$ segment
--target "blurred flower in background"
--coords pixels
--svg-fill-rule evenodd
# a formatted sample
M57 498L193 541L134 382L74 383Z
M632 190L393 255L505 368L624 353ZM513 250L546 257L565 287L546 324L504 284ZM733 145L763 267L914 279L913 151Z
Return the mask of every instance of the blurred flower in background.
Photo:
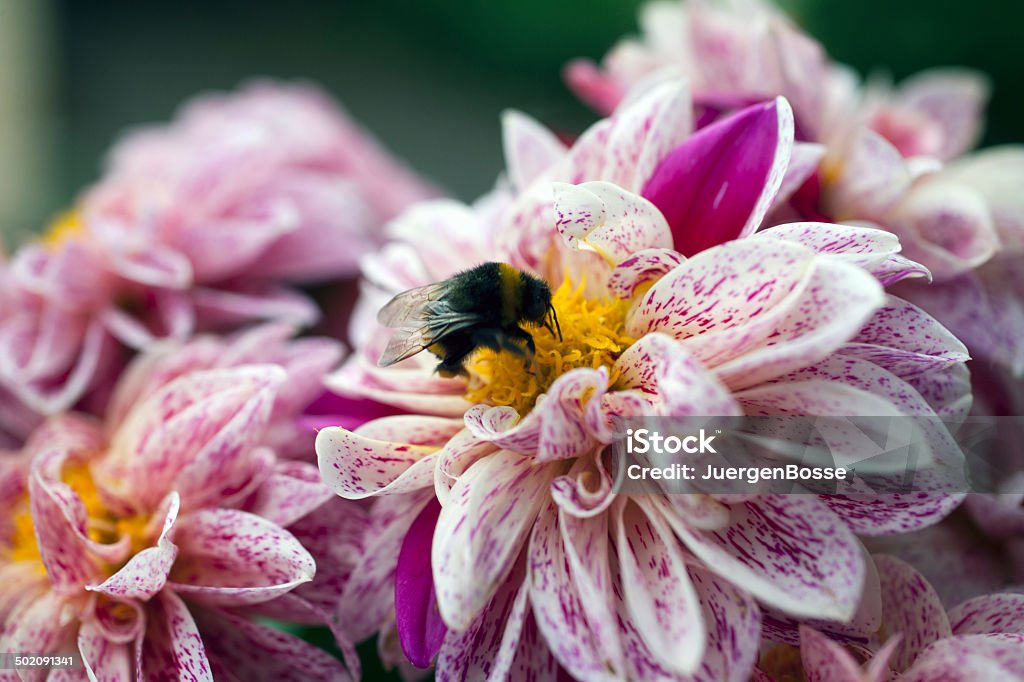
M312 87L262 83L228 95L207 95L187 105L173 125L133 132L112 149L107 173L39 239L17 249L3 273L5 315L0 323L0 385L17 403L0 408L4 429L17 439L32 422L19 417L26 409L44 415L68 409L90 394L99 409L124 350L138 351L163 338L184 339L196 331L230 329L255 320L281 320L300 325L313 324L321 313L296 285L341 280L354 274L359 256L377 242L380 227L403 207L436 192L392 159L321 92Z

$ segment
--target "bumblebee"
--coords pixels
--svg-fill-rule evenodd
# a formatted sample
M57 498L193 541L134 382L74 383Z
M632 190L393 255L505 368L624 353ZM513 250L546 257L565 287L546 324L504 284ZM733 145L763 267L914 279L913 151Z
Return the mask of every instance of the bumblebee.
M398 328L377 364L382 367L389 366L427 349L441 360L436 369L441 376L467 375L464 362L479 348L510 352L523 357L532 357L535 351L533 336L522 325L540 326L561 337L550 288L544 281L504 263L487 262L442 281L398 294L379 311L378 320L383 326Z

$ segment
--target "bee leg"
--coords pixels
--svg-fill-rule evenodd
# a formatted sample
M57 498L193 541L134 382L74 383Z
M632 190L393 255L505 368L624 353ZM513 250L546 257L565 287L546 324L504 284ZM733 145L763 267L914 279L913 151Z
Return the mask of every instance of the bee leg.
M516 327L508 331L508 338L505 340L509 350L521 356L534 357L536 350L536 345L532 335L528 332L520 327Z
M469 377L469 373L461 363L461 360L454 364L449 361L451 360L445 360L438 364L434 371L443 378L453 378L459 376L467 378Z

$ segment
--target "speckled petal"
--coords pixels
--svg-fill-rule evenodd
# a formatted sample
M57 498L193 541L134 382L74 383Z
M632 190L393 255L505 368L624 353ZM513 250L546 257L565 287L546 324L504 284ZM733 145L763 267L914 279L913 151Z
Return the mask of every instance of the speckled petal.
M615 542L621 577L620 587L631 623L659 663L678 674L692 674L697 670L704 656L707 636L694 587L688 577L683 555L671 532L659 515L648 515L638 506L621 498L613 504L611 512L611 532Z
M548 487L558 468L554 465L536 465L531 458L506 451L500 451L476 462L457 480L442 511L435 530L431 564L434 572L434 582L441 614L448 627L457 631L465 630L493 596L512 566L524 544L541 505L547 497Z
M661 210L672 229L675 249L689 256L724 242L749 235L757 229L778 194L792 151L794 131L792 110L786 100L781 97L772 102L752 106L698 131L663 159L640 193Z
M229 509L204 509L182 516L178 522L175 539L179 547L179 554L170 575L169 587L199 603L230 606L253 604L271 599L313 579L315 572L315 563L312 557L293 535L270 521L242 511Z
M642 249L631 255L617 265L609 277L607 286L610 293L624 299L632 298L637 288L647 282L658 279L669 272L685 260L684 256L673 249L660 248L656 249Z
M884 291L872 276L860 268L824 255L816 261L809 276L787 306L779 306L776 313L765 316L775 318L771 335L756 347L717 366L714 371L720 379L735 390L753 386L823 360L853 336L884 302ZM737 346L746 345L737 338Z
M139 656L139 667L142 679L157 682L174 682L184 678L198 682L212 681L213 677L203 640L192 616L182 599L169 590L164 590L147 604L147 627Z
M772 332L775 316L801 291L818 258L811 250L798 244L777 240L747 240L731 242L702 252L681 264L657 282L631 310L627 320L626 331L637 338L657 330L688 342L702 360L716 364L760 343Z
M606 517L572 521L572 528L560 528L559 515L555 505L549 505L538 517L530 539L529 562L530 597L536 621L542 635L561 665L576 679L613 680L623 677L623 651L618 642L618 626L615 614L606 552L600 550L608 547ZM569 530L576 530L580 535L567 538ZM583 600L580 590L587 590L587 601ZM611 632L607 631L609 626L616 628Z
M912 667L900 677L900 682L976 682L980 680L996 680L1008 682L1024 682L1024 635L961 635L936 642L926 649Z
M874 557L880 580L883 625L889 634L902 634L902 640L893 655L893 667L898 670L906 670L924 649L932 643L951 636L950 622L935 590L921 575L908 564L891 556L879 555Z
M872 227L815 222L802 222L779 225L756 233L753 237L779 239L797 242L819 253L831 255L864 268L873 274L885 287L907 278L930 278L931 274L925 267L900 255L901 247L898 237L890 232Z
M554 134L529 116L517 111L507 109L502 116L502 125L503 145L507 171L513 186L521 190L540 177L566 154L566 148Z
M327 486L337 494L348 499L359 499L382 493L406 492L429 485L433 482L433 453L437 450L437 446L423 446L374 440L338 427L331 427L320 431L316 437L316 447L320 471Z
M608 182L595 181L576 185L556 182L553 187L555 224L564 241L573 249L598 252L610 265L617 265L639 250L672 247L672 238L668 225L656 207L645 199Z
M246 504L246 511L285 527L298 520L334 497L333 492L322 481L317 467L311 463L298 461L280 461L275 464L273 472L260 486Z
M162 530L155 545L142 550L131 557L128 562L100 584L86 586L89 590L101 593L115 599L134 599L147 600L163 589L169 573L178 553L178 547L169 538L173 531L180 506L180 501L177 492L172 492L163 506L163 514L155 515L150 525L163 516Z
M223 498L222 491L240 488L253 477L251 452L269 416L277 388L286 377L284 370L277 365L250 365L237 368L193 372L171 382L136 405L112 439L110 451L96 466L96 474L112 495L142 509L154 509L176 483L183 494L182 507L187 508Z
M553 671L545 672L543 664L545 645L538 637L530 616L528 587L525 583L526 561L521 557L480 615L462 632L449 632L439 652L436 667L436 679L444 682L483 679L504 682L508 680L528 680L536 682L553 678Z
M696 556L715 568L716 573L736 584L741 585L760 601L793 615L842 620L850 619L856 611L865 577L864 559L859 543L844 523L821 502L812 496L791 495L787 496L765 496L732 506L730 526L718 531L699 531L675 520L671 515L666 516L676 533Z
M998 234L988 205L981 193L967 186L938 177L917 182L893 210L891 220L893 227L900 234L904 255L928 268L936 280L944 281L975 268L992 258L1000 247Z
M967 601L950 610L948 614L953 633L957 635L971 634L1024 633L1024 593L1005 593L984 595Z
M728 390L682 343L662 333L655 332L646 335L624 352L616 362L616 368L619 373L619 382L622 386L636 388L657 397L664 414L674 416L728 416L740 414L740 409Z
M961 158L950 164L942 173L947 177L980 193L984 198L990 209L1003 249L1012 254L1024 253L1024 197L1019 189L1024 178L1024 145L1006 145L986 149Z
M850 653L839 644L830 640L812 628L800 626L800 654L807 682L876 682L875 680L866 680L859 666ZM877 682L884 682L884 679Z
M603 170L599 176L592 176L608 181L633 192L638 192L650 179L656 168L671 151L686 140L692 129L692 107L688 85L683 80L677 79L659 85L616 111L612 118L613 124L608 139Z
M357 642L364 640L377 631L394 610L395 567L402 542L411 524L434 494L431 490L425 489L417 492L390 497L385 504L374 505L370 512L366 531L362 534L364 545L359 551L354 551L352 572L340 595L335 597L338 622L350 639Z
M978 140L984 115L984 107L989 95L990 88L987 77L970 69L928 69L915 75L900 83L898 98L901 104L923 114L938 125L942 133L942 144L933 154L944 160L954 159L970 149Z
M129 644L111 642L105 638L103 633L93 622L84 621L79 628L77 644L83 662L93 682L119 682L133 677L135 664L132 648Z
M69 486L60 481L60 473L64 460L63 454L55 451L44 451L33 460L28 484L33 525L42 561L51 582L57 592L76 591L100 574L103 560L123 560L128 550L127 542L122 542L115 546L106 546L102 556L93 551L99 547L87 536L87 514L81 499Z
M354 678L337 658L325 651L291 634L224 610L197 609L196 621L205 637L210 662L218 679L230 674L232 680L249 680L270 679L285 682L300 682L306 680L334 680L348 682Z

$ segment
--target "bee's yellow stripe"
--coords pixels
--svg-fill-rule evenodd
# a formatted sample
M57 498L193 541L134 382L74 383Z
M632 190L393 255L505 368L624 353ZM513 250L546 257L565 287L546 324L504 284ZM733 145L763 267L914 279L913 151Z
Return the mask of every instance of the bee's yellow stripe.
M518 322L519 297L521 293L521 274L516 268L501 262L498 266L501 278L502 307L501 311L503 323L507 325Z

